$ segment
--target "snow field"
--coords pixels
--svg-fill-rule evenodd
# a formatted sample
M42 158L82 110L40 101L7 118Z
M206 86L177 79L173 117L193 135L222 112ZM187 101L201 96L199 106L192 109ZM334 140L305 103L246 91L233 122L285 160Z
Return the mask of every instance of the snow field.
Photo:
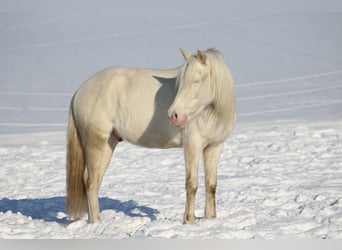
M246 126L238 127L225 146L219 169L217 200L218 218L211 220L203 219L204 199L203 169L200 170L200 185L196 202L197 224L193 226L181 224L185 200L183 154L181 149L161 150L144 149L124 143L119 145L104 179L100 194L102 224L88 225L85 219L71 223L66 220L65 207L65 151L63 143L57 145L47 140L18 147L14 145L0 148L1 170L0 187L5 198L0 199L0 238L7 238L166 238L333 238L342 238L342 209L341 194L342 163L335 160L342 156L342 131L338 126L329 128L324 125L318 127L285 125L284 124L265 130L266 124L256 129Z

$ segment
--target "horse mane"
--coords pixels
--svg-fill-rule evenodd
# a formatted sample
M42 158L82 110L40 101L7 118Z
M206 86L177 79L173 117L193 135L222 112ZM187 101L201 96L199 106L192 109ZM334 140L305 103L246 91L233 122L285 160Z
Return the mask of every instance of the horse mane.
M206 63L210 68L212 82L213 88L214 101L212 105L212 111L216 113L218 119L221 124L224 123L226 130L231 131L235 125L236 119L236 96L233 78L228 67L221 54L218 50L211 48L205 51L206 59Z
M218 117L221 121L225 123L225 128L230 132L234 127L236 120L236 96L234 82L233 78L228 67L221 54L218 50L214 49L209 49L204 52L207 57L206 61L210 68L211 73L211 77L214 90L213 92L214 96L213 110L217 113Z
M235 111L235 102L236 100L234 82L231 74L220 52L215 49L208 49L205 53L207 57L207 64L209 65L211 72L212 81L214 89L214 98L216 103L213 105L216 105L218 109L223 109L229 107L231 111Z

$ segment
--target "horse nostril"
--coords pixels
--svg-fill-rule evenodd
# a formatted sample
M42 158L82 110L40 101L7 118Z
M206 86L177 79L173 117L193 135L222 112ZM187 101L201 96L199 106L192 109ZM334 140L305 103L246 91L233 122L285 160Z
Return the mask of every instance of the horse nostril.
M178 116L176 112L172 112L170 118L171 121L173 122L177 122L178 118Z

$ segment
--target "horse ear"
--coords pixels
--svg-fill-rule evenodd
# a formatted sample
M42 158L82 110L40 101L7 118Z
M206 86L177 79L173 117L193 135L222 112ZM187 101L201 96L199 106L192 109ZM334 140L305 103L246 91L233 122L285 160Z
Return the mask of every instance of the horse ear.
M186 60L192 56L193 55L189 52L184 50L185 49L180 48L180 50L185 60Z
M206 62L207 56L202 51L198 49L197 52L197 57L199 61L203 64L207 63Z

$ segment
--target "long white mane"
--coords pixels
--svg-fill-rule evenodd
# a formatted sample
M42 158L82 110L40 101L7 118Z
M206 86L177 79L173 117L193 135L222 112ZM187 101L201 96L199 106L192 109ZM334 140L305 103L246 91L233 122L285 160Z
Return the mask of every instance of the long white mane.
M210 68L213 87L214 89L214 104L213 102L214 109L218 114L220 118L224 119L226 121L230 121L226 128L230 131L232 130L236 121L236 97L234 83L232 76L220 52L214 49L208 49L205 53L207 57L207 62Z

